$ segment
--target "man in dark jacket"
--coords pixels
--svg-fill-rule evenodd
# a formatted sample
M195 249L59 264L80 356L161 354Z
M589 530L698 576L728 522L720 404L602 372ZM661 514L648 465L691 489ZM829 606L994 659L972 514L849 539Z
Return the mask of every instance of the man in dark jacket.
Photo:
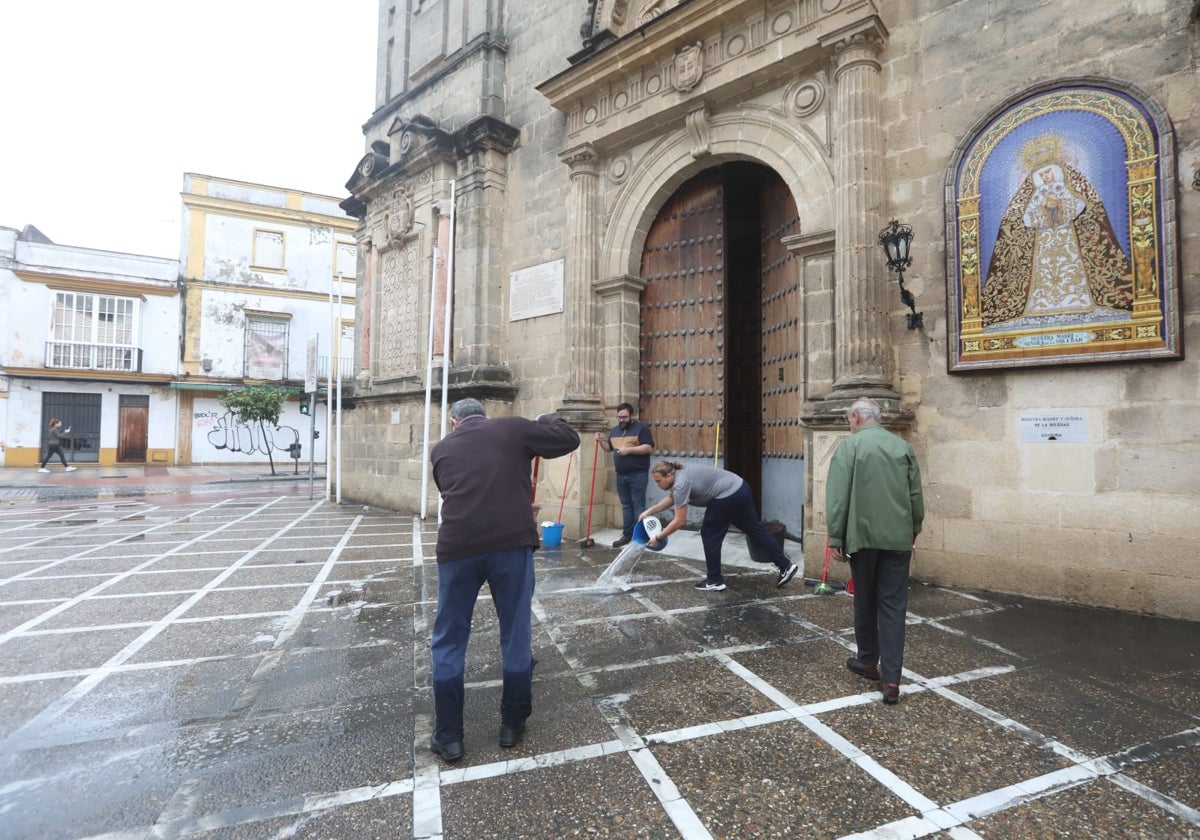
M541 415L536 421L518 417L487 418L481 402L468 397L451 406L452 432L432 449L433 478L442 495L441 518L436 549L438 565L438 603L432 639L433 682L436 722L429 748L449 762L463 757L464 666L474 607L483 583L488 583L499 619L503 669L499 746L509 748L520 742L532 705L531 603L534 583L533 550L539 543L532 505L531 463L534 457L557 458L577 449L580 436L557 415Z

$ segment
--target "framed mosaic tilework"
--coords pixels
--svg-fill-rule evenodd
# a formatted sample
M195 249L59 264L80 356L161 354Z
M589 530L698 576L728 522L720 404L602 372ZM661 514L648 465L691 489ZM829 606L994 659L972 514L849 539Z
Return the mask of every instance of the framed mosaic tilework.
M1177 268L1173 134L1164 111L1128 86L1096 79L1075 79L1037 87L1009 100L979 123L960 146L947 176L948 364L951 372L1060 364L1174 358L1183 355Z

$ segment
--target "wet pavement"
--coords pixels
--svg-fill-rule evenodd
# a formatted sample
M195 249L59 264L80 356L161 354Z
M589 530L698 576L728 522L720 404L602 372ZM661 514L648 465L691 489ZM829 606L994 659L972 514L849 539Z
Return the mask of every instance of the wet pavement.
M227 493L235 488L242 489L263 482L286 484L302 483L306 492L313 485L314 495L325 497L324 465L315 465L311 482L308 464L287 459L275 465L274 474L269 465L158 466L140 465L105 466L81 464L72 472L67 472L57 463L50 465L50 473L40 473L37 467L0 467L0 508L18 503L99 500L141 498L150 495L178 495L186 493Z
M953 838L1200 838L1200 638L1197 624L913 584L901 702L893 707L843 663L853 651L850 595L816 595L799 580L776 590L773 569L750 561L736 536L729 537L726 592L695 591L704 566L694 534L673 534L666 552L644 553L624 588L599 592L591 586L616 555L606 531L586 550L570 542L537 552L534 712L524 742L509 751L497 746L500 671L497 621L485 592L477 608L468 659L466 758L448 765L427 750L432 727L428 639L436 604L435 523L358 505L309 500L307 482L235 482L195 473L175 491L151 490L144 496L60 501L7 499L0 509L0 836L7 838L628 838L922 837Z

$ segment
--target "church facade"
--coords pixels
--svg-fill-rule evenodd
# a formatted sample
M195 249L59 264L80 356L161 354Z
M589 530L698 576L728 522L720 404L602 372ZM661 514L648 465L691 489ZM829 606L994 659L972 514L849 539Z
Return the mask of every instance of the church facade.
M654 433L657 455L686 463L719 463L748 480L765 516L801 537L810 576L824 559L824 477L853 399L871 395L885 406L885 424L913 443L923 466L928 514L912 570L922 580L1200 620L1200 434L1189 420L1200 404L1196 339L1200 244L1189 226L1200 211L1200 29L1194 5L1155 0L1130 4L924 0L610 0L523 4L491 0L381 0L375 110L365 124L366 153L350 177L345 210L360 219L353 392L343 413L342 495L407 511L436 510L426 453L442 432L441 402L474 395L494 414L560 412L584 433L611 427L617 403L630 402ZM595 471L594 526L620 520L610 469L586 433L580 452L542 467L538 501L560 504L568 541L583 537Z

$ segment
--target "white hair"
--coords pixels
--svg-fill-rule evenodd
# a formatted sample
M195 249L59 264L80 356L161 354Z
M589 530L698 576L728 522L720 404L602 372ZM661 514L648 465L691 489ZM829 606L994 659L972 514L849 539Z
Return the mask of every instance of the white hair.
M881 407L876 401L870 398L863 397L856 400L847 411L848 420L853 414L857 413L865 420L873 420L877 421L881 419Z

